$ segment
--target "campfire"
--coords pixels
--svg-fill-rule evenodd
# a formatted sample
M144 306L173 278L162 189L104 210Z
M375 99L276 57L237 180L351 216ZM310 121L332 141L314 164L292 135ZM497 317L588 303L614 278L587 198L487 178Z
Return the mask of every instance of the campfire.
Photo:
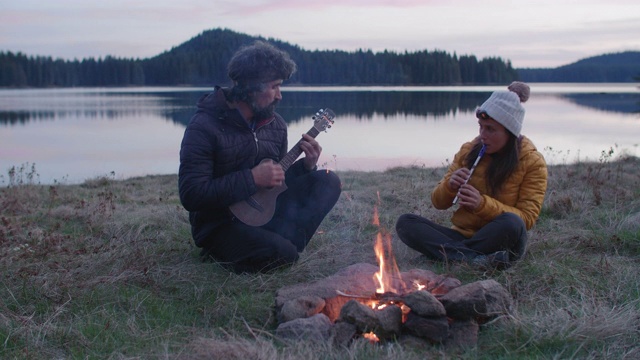
M276 295L276 311L279 324L275 334L286 339L307 339L315 341L332 341L337 345L346 345L358 337L365 338L374 343L400 340L412 337L435 343L473 346L477 341L479 325L491 319L508 314L512 305L512 299L507 290L494 280L485 280L463 285L457 279L422 269L415 269L400 273L392 249L392 235L380 226L377 204L374 208L373 223L377 228L374 250L378 261L378 267L365 263L352 265L327 278L311 283L294 285L280 289Z

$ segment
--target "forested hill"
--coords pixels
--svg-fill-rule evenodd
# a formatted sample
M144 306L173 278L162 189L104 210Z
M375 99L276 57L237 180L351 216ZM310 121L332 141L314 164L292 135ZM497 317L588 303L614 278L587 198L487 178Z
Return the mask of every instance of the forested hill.
M514 69L509 61L496 57L478 59L473 55L458 55L436 50L398 53L387 51L375 53L369 50L360 50L349 52L336 50L312 51L278 40L255 37L225 29L213 29L205 31L186 42L156 56L145 59L132 59L109 57L95 59L65 60L0 51L0 87L159 86L210 86L214 84L228 84L226 66L233 53L242 45L258 40L265 40L288 52L298 65L298 71L288 83L300 85L451 85L504 84L519 79L532 82L571 81L604 82L632 81L633 76L640 76L640 52L613 54L587 59L556 69Z
M626 52L607 54L586 58L571 64L555 68L529 69L518 69L518 74L521 80L528 82L627 82L640 81L640 51L628 51Z
M310 51L278 40L253 37L225 29L215 29L206 31L184 43L154 57L146 59L123 59L108 57L101 59L88 59L68 61L46 57L30 57L20 53L0 52L0 86L7 87L120 86L170 86L177 85L210 86L214 84L227 84L226 65L233 53L241 45L250 43L257 39L266 40L289 53L297 64L299 69L288 83L303 85L439 85L462 84L504 84L516 79L518 75L509 62L497 57L478 59L472 55L457 56L441 51L423 51L399 53L385 51L377 53L365 50L349 52L335 50L323 51Z
M503 83L516 79L517 74L509 62L497 57L478 59L474 56L455 56L442 51L421 51L409 53L382 52L376 53L369 50L361 50L350 52L336 50L324 51L309 51L276 39L265 39L278 47L288 52L298 65L298 70L289 81L290 83L308 85L435 85ZM228 81L226 65L235 50L240 46L261 38L252 37L227 30L216 29L205 32L187 42L145 62L145 70L151 79L150 84L199 84L224 83Z

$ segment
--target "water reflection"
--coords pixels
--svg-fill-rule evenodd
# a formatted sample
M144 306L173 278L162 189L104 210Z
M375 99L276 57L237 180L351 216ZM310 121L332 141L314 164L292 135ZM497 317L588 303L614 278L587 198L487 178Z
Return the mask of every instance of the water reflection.
M595 94L569 94L561 95L561 97L583 107L609 112L618 113L640 113L640 96L636 94L622 93L624 94L607 94L597 93Z
M95 89L78 89L74 91L66 90L25 90L25 94L18 90L0 90L0 124L15 125L23 125L31 121L47 121L72 117L84 117L90 119L117 119L130 117L159 116L169 119L173 119L177 110L182 109L193 112L193 105L199 94L191 91L150 91L143 93L137 91L129 92L125 90L96 91ZM183 118L178 120L183 123Z
M120 90L84 92L88 90L79 89L75 92L66 92L59 90L45 90L33 92L27 96L16 90L0 90L0 125L23 125L31 121L49 121L61 118L82 116L87 118L112 119L156 115L186 126L195 109L195 104L200 96L210 89L185 89L178 91L167 89L160 91L148 90L147 92ZM437 119L473 110L486 99L495 88L471 92L463 91L414 91L358 91L353 89L341 91L326 91L320 89L313 91L289 91L285 88L284 99L277 109L288 122L296 122L306 118L309 114L324 106L331 107L336 113L362 120L369 120L375 116L389 117L400 115L421 115ZM555 94L557 97L586 108L617 113L640 113L640 96L636 93L581 93Z
M34 111L30 112L26 111L0 111L0 124L7 125L24 125L30 121L53 120L55 119L56 115L53 111Z
M44 183L64 179L68 182L80 182L92 177L113 173L122 178L139 175L173 173L177 171L179 146L184 128L193 114L198 97L211 90L203 88L131 88L127 89L72 89L0 90L0 176L5 175L9 167L29 162L35 163ZM311 116L320 108L329 107L337 113L336 124L329 134L319 139L325 150L321 161L328 167L339 170L379 170L398 165L440 166L455 153L462 142L474 137L478 131L473 112L497 87L435 88L306 88L302 89L286 88L278 110L289 123L291 145L312 126ZM569 162L589 157L593 158L611 146L618 146L635 155L640 129L640 96L636 87L632 85L600 88L572 86L564 88L554 85L546 87L532 86L532 98L526 106L527 112L523 133L531 137L540 149L547 149L551 162Z
M436 119L444 119L461 112L472 111L491 95L491 91L463 92L379 91L339 91L325 92L320 90L303 92L285 91L283 102L279 105L278 110L288 122L304 121L312 113L323 107L330 107L337 113L360 120L371 120L374 116L391 117L401 115L418 115ZM595 94L560 94L554 96L587 108L618 113L640 113L640 103L639 96L635 94L616 94L599 93ZM181 106L175 106L169 110L165 110L162 115L175 122L186 126L195 109L194 105L201 94L183 93L181 97L172 99Z

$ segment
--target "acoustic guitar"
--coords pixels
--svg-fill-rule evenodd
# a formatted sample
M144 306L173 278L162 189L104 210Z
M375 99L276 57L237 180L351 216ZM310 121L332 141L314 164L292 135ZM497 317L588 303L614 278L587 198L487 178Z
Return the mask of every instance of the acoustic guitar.
M267 223L273 217L275 210L276 200L279 195L287 189L286 185L283 181L282 185L266 189L261 189L256 193L247 199L231 205L229 209L235 217L244 223L251 226L261 226ZM313 116L314 126L306 133L314 138L322 131L325 131L333 125L335 116L334 111L328 109L321 109ZM284 157L279 163L285 172L292 165L302 152L300 145L301 139ZM273 161L270 159L265 159L261 161Z

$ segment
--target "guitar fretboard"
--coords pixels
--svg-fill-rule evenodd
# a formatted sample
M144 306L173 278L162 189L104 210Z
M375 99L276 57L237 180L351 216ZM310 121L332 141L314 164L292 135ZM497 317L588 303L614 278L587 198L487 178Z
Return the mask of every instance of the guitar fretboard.
M300 144L302 140L299 140L296 144L285 156L280 162L280 164L285 172L300 155L302 151ZM314 138L319 134L319 130L313 127L306 133Z

